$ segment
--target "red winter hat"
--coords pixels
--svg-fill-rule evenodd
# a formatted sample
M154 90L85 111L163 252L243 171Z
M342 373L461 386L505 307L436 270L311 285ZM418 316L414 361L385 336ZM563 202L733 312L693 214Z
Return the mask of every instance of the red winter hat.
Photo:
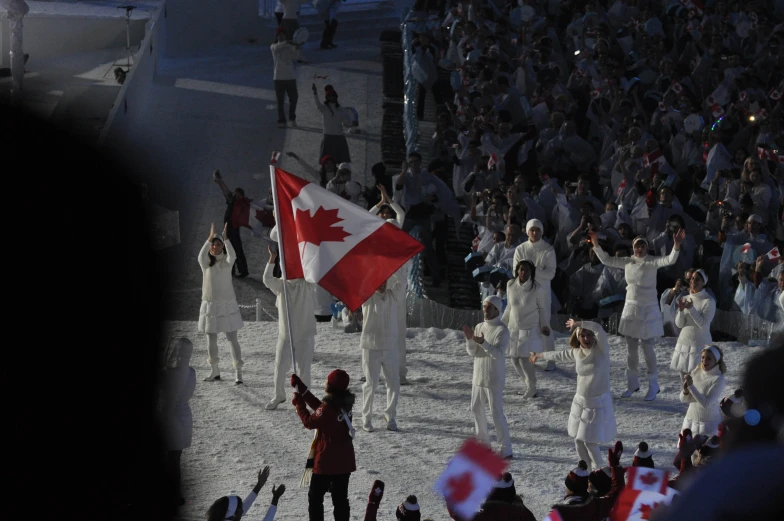
M587 496L588 492L589 473L587 464L584 460L580 460L577 467L571 471L565 479L565 485L573 494Z
M349 375L344 371L340 369L336 369L329 374L327 380L328 385L332 387L335 391L344 391L348 389L349 383Z
M333 94L336 96L338 96L337 92L335 90L332 85L326 85L324 88L326 96L327 95Z
M276 38L282 33L287 34L285 28L282 26L278 26L275 32L275 36Z
M647 443L643 441L639 444L637 452L635 450L632 466L639 467L655 468L654 463L652 457L652 453L649 449Z
M321 158L320 163L320 165L322 165L328 160L333 162L334 164L335 162L331 155L325 155Z

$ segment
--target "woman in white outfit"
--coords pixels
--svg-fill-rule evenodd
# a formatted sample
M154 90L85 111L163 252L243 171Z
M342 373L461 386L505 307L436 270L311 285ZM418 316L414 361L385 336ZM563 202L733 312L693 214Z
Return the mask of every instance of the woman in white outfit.
M708 278L705 272L701 269L695 272L692 276L689 288L689 295L678 298L676 302L677 306L675 321L676 326L681 329L674 351L670 368L679 371L682 379L700 363L701 350L706 346L713 343L710 331L710 325L714 317L716 309L716 302L705 290Z
M396 295L398 310L397 318L398 330L399 367L400 385L408 385L406 359L406 302L409 272L412 261L410 259L394 273L398 280ZM401 229L405 220L405 210L391 198L383 185L379 184L377 188L381 194L381 201L368 211Z
M194 369L190 367L193 345L189 339L182 337L171 340L165 351L163 374L161 380L161 395L159 403L159 412L164 429L168 455L168 466L169 472L173 479L176 495L180 505L184 504L184 500L181 495L181 480L180 463L182 451L191 446L193 418L191 409L188 403L194 393L196 384L196 374Z
M235 252L229 240L225 240L227 223L224 227L223 235L215 234L213 222L209 238L199 252L198 261L203 273L202 296L198 326L198 332L207 334L208 340L208 350L211 373L204 381L220 380L220 375L217 337L218 333L224 333L231 344L231 353L235 370L235 384L242 384L241 370L243 363L241 357L241 350L236 332L244 326L233 287L231 273L236 258Z
M716 346L711 345L704 348L701 353L701 363L689 374L684 377L683 385L680 397L681 402L690 404L683 422L682 429L691 429L693 436L700 435L714 436L718 434L718 428L722 418L720 403L726 385L724 375L726 368L722 351Z
M386 381L387 395L387 406L385 410L385 418L388 430L397 431L396 410L400 390L399 373L398 327L397 316L397 286L399 282L394 274L374 292L374 294L362 305L363 325L360 340L360 345L362 352L362 368L366 380L362 387L363 401L363 429L371 433L374 429L372 422L373 397L382 371Z
M589 233L596 255L605 266L624 268L627 285L627 294L619 325L619 334L626 336L627 350L627 388L622 395L626 399L639 389L639 356L638 347L642 345L648 372L649 387L644 400L653 401L659 392L657 363L654 348L654 340L664 335L662 316L657 295L657 269L672 265L677 261L681 245L685 237L685 230L681 229L673 238L674 248L667 257L655 257L648 255L648 241L640 235L633 242L633 257L610 257L600 246L595 232Z
M546 306L549 312L551 305L551 282L555 275L557 266L555 250L552 246L542 239L543 231L543 224L537 219L530 219L526 225L526 232L529 240L519 245L515 251L513 263L515 267L523 260L531 261L535 265L537 274L537 281L542 287L546 300ZM542 338L544 351L554 351L554 340L552 336L546 336ZM544 370L551 371L556 367L554 362L548 361Z
M321 144L321 157L330 156L336 164L347 163L351 162L348 144L345 136L343 132L343 125L346 120L345 110L340 105L338 101L338 95L332 85L325 85L325 99L323 103L318 99L318 91L314 83L312 88L316 105L322 115L323 131L323 136Z
M505 385L505 354L509 345L509 331L501 319L501 299L496 296L488 296L483 303L484 321L473 328L464 324L463 329L466 340L466 350L474 359L472 382L471 409L474 415L476 435L482 442L489 443L485 405L490 408L496 432L497 441L501 446L500 456L512 460L513 454L507 421L503 409L503 392Z
M603 465L599 448L599 443L610 443L616 437L616 423L610 391L610 365L609 346L606 334L602 326L594 322L584 321L579 322L569 319L565 325L573 332L569 341L570 349L555 352L531 353L529 362L534 363L538 360L554 360L561 361L574 360L577 374L577 388L572 404L568 421L568 434L574 438L579 459L592 462L593 469L601 469Z
M523 260L518 263L515 268L515 278L508 282L506 291L507 305L502 319L509 329L510 335L510 342L507 355L511 360L516 372L524 379L527 389L523 398L531 398L536 396L536 374L535 367L528 359L531 352L539 352L543 351L542 335L549 336L551 332L549 327L550 319L550 311L543 287L536 279L536 267L531 261Z
M285 281L288 298L294 349L298 375L306 385L310 385L311 365L315 348L316 323L314 313L314 285L303 278ZM279 328L275 359L274 376L274 397L264 406L268 410L276 409L278 405L286 400L285 387L286 376L291 368L292 358L286 307L283 295L283 280L273 276L277 252L273 245L268 245L270 256L263 275L263 283L276 297ZM277 230L275 227L270 235L273 240L277 240Z

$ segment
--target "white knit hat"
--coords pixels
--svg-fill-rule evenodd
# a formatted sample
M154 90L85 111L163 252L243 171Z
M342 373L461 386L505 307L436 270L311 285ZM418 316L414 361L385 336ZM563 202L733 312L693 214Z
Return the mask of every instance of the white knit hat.
M535 227L542 231L544 230L542 223L537 219L532 219L527 222L526 227L526 233L528 233L531 228Z
M349 171L353 170L352 169L351 164L348 162L342 162L344 163L340 163L338 167L338 170L342 170L345 169Z
M503 306L502 299L496 295L492 295L485 298L483 303L489 303L495 307L497 309L500 314L502 312Z

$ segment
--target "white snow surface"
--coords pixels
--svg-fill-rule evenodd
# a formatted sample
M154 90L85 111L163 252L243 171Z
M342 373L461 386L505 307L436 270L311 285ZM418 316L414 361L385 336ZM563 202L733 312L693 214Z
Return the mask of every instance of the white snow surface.
M386 484L378 520L395 520L394 509L410 494L417 495L423 519L450 520L442 499L435 494L432 485L460 444L473 434L473 417L469 409L473 359L466 353L463 333L454 330L408 329L408 386L401 386L396 433L384 429L385 386L381 382L374 398L374 433L361 430L361 375L359 334L348 334L320 322L312 371L313 389L320 398L327 374L337 367L346 370L351 378L350 389L357 395L354 416L357 471L351 475L349 494L352 520L362 520L372 482L378 478ZM198 383L190 404L193 411L193 444L182 456L184 506L179 517L189 520L205 519L206 509L220 496L234 494L245 497L255 483L257 473L265 464L271 467L270 478L247 517L248 521L262 519L271 498L271 484L285 483L287 489L280 502L276 520L307 520L307 489L298 488L313 434L305 429L289 400L270 412L263 407L272 396L274 353L278 327L275 322L249 322L238 332L244 360L243 385L234 385L229 346L222 334L219 341L223 381L202 382L209 373L205 337L197 333L197 322L165 322L166 336L187 336L195 345L191 366L197 371ZM504 403L515 455L510 467L517 491L538 520L563 498L565 476L578 463L573 441L566 433L567 419L576 384L574 365L559 364L555 371L545 372L538 367L538 398L527 401L517 394L525 385L508 362ZM687 406L679 401L680 378L669 366L676 338L662 338L656 344L661 392L654 402L643 401L647 383L630 400L618 398L625 387L626 346L622 337L610 336L611 376L618 433L625 446L622 465L629 466L639 441L648 442L657 468L671 469L678 435ZM746 362L765 348L748 346L735 342L721 342L727 366L727 395L740 386ZM330 498L325 496L325 519L332 518ZM563 334L556 339L556 349L567 348Z

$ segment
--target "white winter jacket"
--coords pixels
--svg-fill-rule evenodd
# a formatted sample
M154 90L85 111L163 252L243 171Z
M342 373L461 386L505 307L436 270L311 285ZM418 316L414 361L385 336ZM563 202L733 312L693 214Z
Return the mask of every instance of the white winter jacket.
M522 285L516 277L508 282L506 292L507 302L502 321L509 327L510 342L507 354L510 357L527 357L531 350L537 351L540 344L541 327L550 325L550 307L547 301L544 287L537 283L535 288L532 288L532 281L528 280Z
M316 335L316 325L314 311L314 285L304 279L286 280L292 331L295 340L308 338ZM267 263L263 274L263 284L276 295L276 303L279 319L279 338L289 338L286 308L283 296L283 280L273 276L274 265Z
M363 326L359 346L363 349L373 350L396 349L398 338L398 290L399 280L394 273L387 281L386 290L382 293L376 292L362 305L363 319Z
M700 364L690 373L692 377L692 384L689 388L689 394L685 395L681 389L680 401L690 404L685 418L693 423L716 424L722 420L721 410L719 405L726 385L724 377L718 365L706 373Z
M299 59L301 53L299 48L292 44L286 41L271 44L270 48L273 56L274 66L273 80L296 80L296 73L294 65L295 60Z
M679 251L674 248L667 257L656 257L649 255L643 258L633 257L611 257L597 244L594 251L603 264L610 267L624 268L627 285L627 300L640 305L652 305L658 307L658 299L656 287L658 269L674 264L678 260Z
M551 280L554 278L557 266L555 251L553 247L542 239L534 243L528 241L524 242L515 249L513 270L521 260L528 260L533 262L536 268L536 273L535 277L536 281L541 283L545 290L549 291Z
M703 348L712 343L712 337L710 331L710 325L716 312L716 302L704 289L696 294L690 294L681 298L689 300L693 303L692 307L683 311L677 311L675 317L675 325L681 329L672 358L671 369L685 373L690 373L700 362L700 355Z
M474 363L472 384L476 386L503 389L505 385L505 354L508 348L510 338L509 331L503 323L500 314L496 318L482 322L475 327L474 334L485 337L482 345L472 340L466 340L466 349L469 355L474 356Z
M210 251L211 241L206 241L199 253L198 261L203 273L202 296L202 301L211 302L236 302L236 295L233 288L231 273L232 267L236 259L236 254L229 240L224 241L224 252L217 257L214 264L210 267L209 249Z
M577 384L576 395L588 398L600 396L610 392L610 363L609 346L606 334L601 325L588 321L582 321L579 326L594 332L596 343L591 349L579 348L570 348L565 350L545 352L541 353L544 359L560 362L574 359L577 376Z

